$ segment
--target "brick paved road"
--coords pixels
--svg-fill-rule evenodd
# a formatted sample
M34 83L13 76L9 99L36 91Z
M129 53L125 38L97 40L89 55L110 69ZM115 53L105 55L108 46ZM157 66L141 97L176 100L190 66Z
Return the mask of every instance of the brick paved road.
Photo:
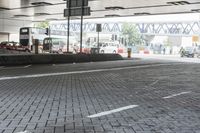
M143 60L133 61L127 61L105 62L76 64L55 66L49 65L35 66L31 66L27 68L20 67L4 68L0 68L0 133L15 133L26 130L32 133L122 133L200 133L200 73L200 64L169 63L156 61ZM87 70L112 68L115 67L130 67L125 69L78 73L61 75L22 78L1 80L5 76L13 77L13 76L38 74ZM88 118L88 116L110 110L121 108L130 105L139 105L137 107L106 115L94 118ZM149 64L167 64L162 66L155 65L143 67L133 67L136 66L143 66ZM170 98L163 98L168 96Z

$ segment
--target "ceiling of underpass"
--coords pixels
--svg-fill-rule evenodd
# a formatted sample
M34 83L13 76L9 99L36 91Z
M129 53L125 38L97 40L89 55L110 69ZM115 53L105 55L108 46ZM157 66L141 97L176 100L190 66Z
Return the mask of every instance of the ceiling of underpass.
M192 0L182 1L174 0L176 1L170 0L89 0L89 5L91 8L91 16L85 16L85 18L100 18L104 17L133 16L149 15L168 14L192 13L200 12L200 1L198 0ZM62 0L0 0L0 18L3 19L9 19L28 20L33 21L56 20L62 20L67 19L63 17L64 8L65 10L66 6L66 1ZM72 17L72 19L76 19L78 17Z

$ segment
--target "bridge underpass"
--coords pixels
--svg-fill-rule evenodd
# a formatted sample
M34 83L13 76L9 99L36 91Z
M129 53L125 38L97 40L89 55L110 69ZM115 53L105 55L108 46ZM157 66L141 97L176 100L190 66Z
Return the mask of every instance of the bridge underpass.
M68 61L72 58L76 60L85 60L86 54L76 54L67 58L55 54L49 55L55 57L57 62L53 63L31 64L31 61L47 60L40 54L29 60L29 64L5 66L0 64L0 133L200 133L200 98L199 81L200 67L198 58L180 58L176 56L166 55L152 57L148 55L141 58L133 54L133 58L116 61L79 63L73 62L67 64L57 63L62 59ZM200 12L198 10L200 3L198 0L179 1L151 0L146 1L132 0L99 0L89 0L89 5L92 11L90 16L84 18L100 18L118 16L122 17L129 16L149 16L165 14L175 14ZM28 26L32 22L38 22L55 19L60 20L67 20L63 15L63 10L66 9L66 1L60 0L14 0L1 0L0 5L0 32L11 32L9 26L17 28L19 20L24 23L20 26ZM140 32L146 36L150 41L155 36L159 35L180 36L198 36L199 25L197 24L199 20L190 22L181 20L181 23L165 23L157 22L149 23L141 22L135 23ZM108 23L103 26L107 33L116 34L121 30L120 24L110 24ZM8 61L15 62L16 58L12 55L2 58L4 55L0 55L0 61ZM84 26L86 31L95 33L94 24ZM60 27L55 27L61 31L52 31L59 34L67 35L65 30ZM80 24L75 24L70 28L76 32L80 30ZM24 61L29 55L25 55L19 60ZM99 54L94 54L96 60L100 59ZM73 16L71 19L80 19ZM65 23L64 29L68 28ZM52 59L48 58L48 61Z

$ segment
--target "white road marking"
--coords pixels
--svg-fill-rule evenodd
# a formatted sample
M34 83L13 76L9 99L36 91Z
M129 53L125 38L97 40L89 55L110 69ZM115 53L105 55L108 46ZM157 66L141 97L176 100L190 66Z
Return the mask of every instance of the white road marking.
M160 80L157 80L153 82L149 85L152 86L158 83Z
M92 115L86 117L90 118L94 118L103 116L115 113L126 110L131 109L139 106L137 105L129 105L131 106L127 106L112 110L99 113Z
M20 132L16 132L19 133L32 133L28 131L22 131Z
M93 70L77 71L68 72L52 73L41 74L25 75L20 76L6 77L0 77L0 81L5 80L17 79L28 78L36 78L40 77L55 76L63 75L78 74L88 73L99 72L114 71L121 70L139 68L144 68L153 67L162 66L171 65L169 64L156 64L152 65L148 65L138 66L125 67L117 68L101 69Z
M73 63L69 63L61 64L52 64L52 66L61 67L71 65L72 64L73 65L77 64L74 62Z
M2 70L6 70L17 69L22 69L30 67L32 65L28 65L26 66L16 66L12 67L14 66L8 67L3 67L5 66L1 67L0 67Z
M26 66L23 67L26 68L33 66L31 65L28 65Z
M183 92L176 94L171 95L169 96L163 97L164 99L168 99L178 96L185 94L191 93L191 91L186 91L188 92Z

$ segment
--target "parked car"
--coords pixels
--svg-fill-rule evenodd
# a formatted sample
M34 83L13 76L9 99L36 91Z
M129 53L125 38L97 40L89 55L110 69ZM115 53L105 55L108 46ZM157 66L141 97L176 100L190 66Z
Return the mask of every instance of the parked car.
M197 46L195 50L196 56L198 58L200 58L200 46Z
M5 41L0 43L0 48L9 49L10 49L10 48L13 44L9 42Z
M100 48L100 53L117 53L118 51L118 45L112 42L105 42L105 44L104 42Z
M186 48L182 48L180 53L181 55L181 57L192 57L193 58L194 57L196 53L196 49L193 47L184 47Z
M88 45L84 44L82 46L82 52L88 54L91 52L91 49Z
M22 51L26 51L30 52L27 46L24 46L20 44L17 42L11 42L5 41L0 43L0 48L2 49L13 50Z

